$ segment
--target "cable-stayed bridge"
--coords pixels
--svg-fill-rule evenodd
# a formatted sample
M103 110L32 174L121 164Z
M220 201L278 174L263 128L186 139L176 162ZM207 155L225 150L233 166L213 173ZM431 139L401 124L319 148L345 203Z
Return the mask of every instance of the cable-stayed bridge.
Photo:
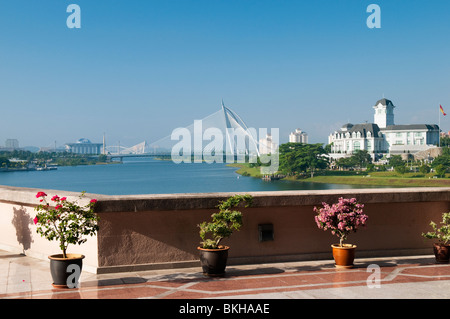
M123 145L109 146L105 146L105 154L110 158L141 157L165 156L182 154L192 156L207 154L214 156L225 156L229 155L236 156L260 156L261 153L270 153L270 149L274 148L274 145L267 145L264 139L258 140L258 132L253 128L249 128L236 112L225 106L222 100L221 109L211 114L200 120L196 120L191 125L174 129L171 134L154 142L149 144L145 141L133 146L129 147Z
M131 147L124 146L124 145L111 146L107 146L105 147L106 153L105 151L106 154L115 156L116 155L143 155L151 153L148 143L145 141Z

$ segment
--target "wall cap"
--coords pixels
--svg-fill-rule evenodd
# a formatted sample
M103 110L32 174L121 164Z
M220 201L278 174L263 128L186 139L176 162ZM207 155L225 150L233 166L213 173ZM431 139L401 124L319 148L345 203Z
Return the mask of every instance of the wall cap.
M96 212L158 211L204 209L215 209L219 201L235 194L249 194L254 197L253 206L258 207L320 205L324 202L331 203L336 202L339 197L355 197L360 202L365 204L376 203L427 202L435 202L450 201L450 187L416 187L412 188L385 188L351 189L280 191L221 193L202 193L168 194L126 195L114 195L86 194L86 200L94 198L98 200ZM45 191L49 196L56 195L77 198L80 193L57 190L27 188L6 186L0 186L0 202L28 206L36 206L38 202L35 196L38 191Z

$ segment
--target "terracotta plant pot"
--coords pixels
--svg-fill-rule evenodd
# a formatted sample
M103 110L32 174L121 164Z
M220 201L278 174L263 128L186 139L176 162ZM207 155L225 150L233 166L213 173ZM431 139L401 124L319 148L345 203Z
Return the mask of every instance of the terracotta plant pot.
M339 244L334 244L332 245L331 245L333 253L333 257L335 261L335 266L338 268L353 268L353 263L355 256L355 250L357 246L356 245L348 244L343 244L342 248Z
M82 267L82 261L85 256L78 254L66 254L68 258L64 258L62 254L56 254L48 257L50 260L50 270L53 281L52 285L56 288L74 288L78 287L78 283L79 277L81 273Z
M433 246L436 260L437 263L448 263L450 258L450 245L447 245L439 243L435 243Z
M230 247L226 246L218 246L222 248L214 249L206 249L198 247L200 254L200 260L203 272L203 274L210 276L221 276L225 274L225 269L227 265L228 251Z

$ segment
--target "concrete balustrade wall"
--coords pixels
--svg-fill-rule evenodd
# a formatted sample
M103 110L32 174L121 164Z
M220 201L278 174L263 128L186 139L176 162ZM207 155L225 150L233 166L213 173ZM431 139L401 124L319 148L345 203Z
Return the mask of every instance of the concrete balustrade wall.
M330 245L339 239L331 234L318 229L314 221L314 206L321 206L322 202L333 203L340 197L354 197L365 206L364 212L370 217L367 226L350 235L346 243L357 244L357 257L375 257L426 254L432 254L432 241L422 238L421 233L431 230L429 224L431 220L440 223L443 213L450 211L450 188L410 188L376 189L372 188L309 191L249 192L255 199L252 207L241 209L245 225L222 243L231 247L229 254L229 264L260 263L303 260L332 259ZM98 273L195 266L199 266L197 247L200 241L197 224L209 220L212 213L217 212L217 203L235 193L209 193L199 194L112 196L88 194L86 199L98 198L97 212L100 218L100 229L96 237L91 238L81 246L69 246L70 252L86 255L83 269ZM32 220L35 214L33 207L39 202L34 196L39 191L44 191L50 196L56 195L74 198L79 194L60 191L5 187L0 186L0 248L14 252L20 252L38 258L46 259L48 255L60 252L57 243L47 241L36 234L36 228ZM258 225L273 224L273 240L259 241Z

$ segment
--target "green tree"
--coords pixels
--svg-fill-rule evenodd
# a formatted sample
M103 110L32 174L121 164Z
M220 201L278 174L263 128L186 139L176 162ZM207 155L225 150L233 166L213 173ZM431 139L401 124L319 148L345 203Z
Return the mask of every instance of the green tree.
M374 172L375 170L375 165L373 163L369 163L367 166L367 167L366 171L369 172Z
M100 154L98 158L99 162L106 162L107 160L107 156L104 154Z
M435 167L436 175L440 177L445 177L445 172L446 174L447 167L443 166L445 165L440 164Z
M355 159L352 157L342 157L336 161L336 165L339 167L344 168L348 168L355 167L356 165Z
M421 174L426 174L430 172L431 168L426 164L424 164L419 167L419 172L423 173Z
M329 143L331 144L327 144L324 148L325 152L327 153L331 153L331 149L334 144L335 143Z
M5 157L0 157L0 167L8 167L10 163L8 159Z
M449 147L450 145L450 137L446 136L445 137L441 137L440 142L440 146L443 147Z
M449 168L450 166L450 154L447 153L449 152L442 152L444 153L434 159L431 165L432 167L436 169L437 167L437 166L441 165L446 168Z
M356 165L360 167L361 168L365 167L372 162L371 156L369 154L367 150L358 150L351 156Z
M403 166L405 165L405 161L403 161L400 155L391 155L389 159L389 165L395 168L397 166Z
M286 143L279 146L279 167L281 172L292 175L297 173L310 171L312 178L316 169L325 169L328 165L328 161L325 156L326 153L321 144Z
M366 167L370 164L372 163L372 159L368 151L364 150L358 150L353 154L349 157L345 157L341 158L336 161L336 165L339 167L345 168L349 168L353 167L354 168L358 167L361 168Z
M407 168L406 165L398 165L394 167L394 170L398 173L403 175L404 174L407 172Z

